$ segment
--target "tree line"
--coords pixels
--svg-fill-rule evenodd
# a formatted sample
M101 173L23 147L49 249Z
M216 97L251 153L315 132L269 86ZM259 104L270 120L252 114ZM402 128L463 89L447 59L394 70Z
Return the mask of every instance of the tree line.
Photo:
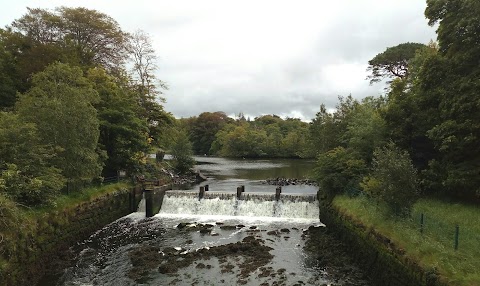
M149 36L142 31L128 33L122 30L116 21L107 15L92 9L60 7L52 11L43 9L28 9L27 13L0 31L0 194L24 205L35 205L46 204L62 190L70 191L79 189L83 184L106 177L115 176L118 170L125 170L131 174L140 172L145 163L145 154L153 147L162 147L167 141L164 132L174 121L174 117L163 109L162 89L166 88L164 83L155 78L156 58Z
M378 98L368 97L358 102L351 97L340 98L335 113L328 113L323 105L310 125L310 137L314 153L318 158L316 175L325 196L331 200L336 194L347 192L351 194L362 193L387 204L394 214L406 214L418 196L439 196L459 199L470 202L479 202L480 192L480 28L478 18L480 11L480 2L469 0L446 1L428 0L425 14L431 26L437 25L438 42L432 42L427 45L415 43L404 43L387 49L369 61L370 80L372 84L376 82L388 82L387 94Z
M280 157L287 158L298 158L302 157L304 149L306 135L308 131L308 124L299 119L291 118L283 119L276 115L265 115L254 118L253 120L247 119L241 113L236 120L229 117L223 112L203 112L197 117L192 117L180 120L179 124L186 130L192 143L194 153L201 155L214 155L227 157L250 158L276 158Z

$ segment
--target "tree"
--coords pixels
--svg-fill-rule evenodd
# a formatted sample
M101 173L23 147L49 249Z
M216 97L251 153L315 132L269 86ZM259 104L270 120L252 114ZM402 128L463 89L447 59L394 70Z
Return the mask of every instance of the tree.
M93 105L98 99L98 94L92 87L90 82L83 77L81 69L64 64L57 63L49 66L46 70L35 75L32 82L33 87L26 93L21 95L16 107L21 117L28 121L36 124L42 143L56 148L58 154L53 161L54 166L60 169L69 182L89 181L99 175L102 167L97 149L99 134L99 123L96 110Z
M96 68L88 71L87 77L92 83L94 89L99 93L99 100L95 105L98 114L100 134L99 141L100 148L106 151L107 158L102 173L105 176L115 176L118 170L127 170L130 174L138 170L141 163L140 159L149 147L147 141L148 127L146 121L138 116L138 106L132 93L126 84L109 75L101 68Z
M147 120L149 131L149 136L158 147L162 139L162 132L167 126L173 122L173 116L165 111L160 103L166 100L161 97L162 93L161 89L168 89L167 84L156 78L155 73L157 68L156 57L149 35L138 29L130 38L130 43L128 48L133 64L132 74L133 88L137 96L138 103L140 107L140 115Z
M73 8L61 7L53 11L38 8L34 9L28 8L28 13L16 20L2 32L3 41L5 48L13 57L16 67L16 75L21 83L17 88L19 92L24 92L30 88L32 75L42 71L49 65L58 61L76 66L81 66L84 71L96 66L101 66L113 74L122 74L123 64L127 56L126 51L128 40L127 34L122 31L115 20L105 14L83 8Z
M364 179L361 185L365 192L371 195L373 198L385 203L394 215L405 216L409 214L412 207L418 197L418 182L415 168L414 168L407 152L401 150L392 143L383 148L379 148L374 152L373 169L371 174Z
M409 72L408 70L409 60L413 58L417 50L426 46L419 43L404 43L396 46L387 48L384 52L378 54L368 62L370 66L366 69L372 73L366 78L369 79L371 84L378 82L386 78L393 79L398 78L403 79L408 77Z
M171 147L171 152L174 162L174 166L177 171L181 173L186 173L194 166L195 162L193 158L193 154L192 145L188 138L188 136L186 132L182 130L176 136L175 143Z
M52 162L55 157L55 150L50 146L43 144L35 124L23 121L19 116L12 113L0 112L0 151L0 193L4 193L18 203L31 206L49 203L64 185L65 180L58 168L52 166Z
M372 158L374 149L385 144L386 138L386 127L384 119L381 117L378 105L383 106L382 99L376 99L369 97L363 99L361 104L354 110L352 115L347 123L347 128L342 137L342 141L347 142L348 148L359 155L364 160L369 163Z
M197 154L210 154L211 145L215 139L215 136L219 130L220 130L229 122L233 122L233 119L231 119L223 112L205 112L201 113L198 117L193 120L190 129L190 137L193 143L194 152Z
M16 75L16 68L14 60L12 54L5 49L5 45L3 41L3 35L4 30L0 29L0 110L7 110L12 109L16 101L16 95L18 82Z
M439 0L427 0L427 7L425 11L425 15L429 20L428 24L432 26L438 23L437 36L439 43L441 53L449 58L454 58L461 64L463 71L478 70L478 64L480 57L480 41L479 43L480 28L478 16L480 13L480 3L475 0L457 0L453 1Z
M314 171L314 176L319 184L319 189L325 196L328 203L331 202L336 195L347 192L350 193L356 193L359 188L359 183L367 170L365 162L357 157L346 149L342 147L337 147L327 152L320 154L318 157L316 167Z
M360 103L350 95L345 98L341 96L338 97L339 103L337 104L333 113L327 111L326 107L323 103L320 107L320 112L317 113L315 118L311 122L309 130L309 143L311 151L309 152L317 155L328 151L338 146L346 147L345 141L343 143L342 137L347 129L348 122L355 110Z
M416 123L423 127L423 135L430 143L435 153L428 161L428 167L421 173L423 185L427 187L429 192L436 193L443 192L453 196L469 200L477 199L480 192L478 174L480 170L478 163L480 159L480 126L480 97L478 93L480 86L478 79L480 77L478 36L480 29L478 25L478 15L480 11L479 1L461 0L454 1L427 1L427 8L425 14L429 20L430 25L438 24L437 34L439 43L437 53L425 54L413 87L415 105L419 110L418 115L425 120L420 120Z
M119 66L121 66L126 58L126 54L128 39L128 35L121 30L117 22L112 18L107 15L97 11L79 7L80 8L59 7L53 12L42 9L34 9L28 8L28 13L21 18L12 22L12 27L18 32L22 34L32 42L40 46L54 45L60 48L64 54L74 58L81 66L90 67L99 65L110 71L116 71ZM71 63L67 58L62 58Z

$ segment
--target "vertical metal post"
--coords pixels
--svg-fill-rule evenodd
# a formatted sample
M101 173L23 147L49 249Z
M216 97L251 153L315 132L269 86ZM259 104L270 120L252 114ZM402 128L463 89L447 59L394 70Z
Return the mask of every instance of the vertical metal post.
M421 213L420 220L420 233L423 234L424 230L424 213Z
M201 186L199 189L199 200L203 199L204 195L206 190L204 186Z
M455 236L454 249L457 250L458 250L459 238L459 225L456 225L455 228Z
M237 200L240 200L242 192L242 187L240 186L241 187L237 187L237 195L236 193Z
M276 201L279 201L280 200L281 192L282 189L281 186L279 186L276 188L276 192L275 197Z

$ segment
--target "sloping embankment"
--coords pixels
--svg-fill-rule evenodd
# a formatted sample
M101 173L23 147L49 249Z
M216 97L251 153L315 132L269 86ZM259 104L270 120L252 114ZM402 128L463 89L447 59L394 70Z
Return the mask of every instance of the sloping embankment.
M445 286L446 284L439 281L437 275L421 268L414 260L405 255L405 251L397 246L387 237L379 233L374 229L365 227L362 223L349 216L341 212L332 205L327 205L324 200L320 205L320 214L321 220L336 237L349 246L351 256L356 260L357 264L361 266L376 285L389 286Z

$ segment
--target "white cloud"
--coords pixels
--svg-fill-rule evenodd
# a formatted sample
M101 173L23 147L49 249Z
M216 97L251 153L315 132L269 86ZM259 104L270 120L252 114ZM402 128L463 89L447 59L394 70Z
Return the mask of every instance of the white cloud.
M49 1L31 0L18 0L2 7L0 14L1 24L6 25L26 13L26 7L54 8L60 6L82 6L103 12L117 20L123 29L130 32L141 29L150 34L159 57L158 77L167 82L170 88L165 94L167 100L166 109L179 117L193 116L205 111L222 111L231 114L242 112L252 117L274 113L279 115L307 119L312 118L319 109L320 103L325 103L330 109L336 105L338 95L352 95L357 98L379 94L384 87L369 85L365 79L368 60L388 47L409 41L426 43L435 38L434 28L429 28L423 15L427 3L416 0L385 0L297 1L221 1L153 1L145 0L129 1L53 0Z

